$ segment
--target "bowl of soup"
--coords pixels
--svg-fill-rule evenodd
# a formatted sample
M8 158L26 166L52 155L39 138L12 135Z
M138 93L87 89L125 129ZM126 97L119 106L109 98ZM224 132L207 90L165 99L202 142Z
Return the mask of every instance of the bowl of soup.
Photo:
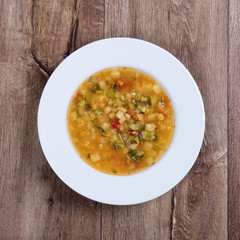
M189 172L197 157L203 140L205 120L203 102L195 81L185 67L172 55L158 46L138 39L120 38L112 38L94 42L79 49L66 58L56 69L46 84L40 101L38 115L38 127L40 143L47 160L54 171L67 185L80 194L93 200L105 203L121 205L142 203L162 195L176 185Z

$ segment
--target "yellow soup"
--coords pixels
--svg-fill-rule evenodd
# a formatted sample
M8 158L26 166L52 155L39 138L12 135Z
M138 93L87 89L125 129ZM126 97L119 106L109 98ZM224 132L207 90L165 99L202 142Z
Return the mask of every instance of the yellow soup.
M175 127L175 116L171 101L167 94L159 83L150 76L139 70L126 67L118 67L105 69L94 74L84 81L73 95L68 108L67 119L67 127L71 141L77 152L86 163L98 170L109 174L120 175L126 175L135 173L145 169L154 164L162 157L167 150L172 140Z

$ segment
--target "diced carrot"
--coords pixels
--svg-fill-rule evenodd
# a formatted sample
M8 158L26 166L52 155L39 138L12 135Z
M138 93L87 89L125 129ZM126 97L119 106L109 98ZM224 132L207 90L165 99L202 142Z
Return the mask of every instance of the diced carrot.
M80 97L80 93L77 93L74 99L76 100L74 101L78 101Z
M127 110L130 115L132 116L136 114L136 112L135 112L129 108Z
M169 106L170 102L170 99L169 98L165 96L164 99L164 106Z
M83 87L87 87L86 88L90 86L89 82L84 82L83 85Z
M117 83L120 87L120 88L124 86L124 85L128 82L123 79L119 79L118 81L117 79Z
M132 110L129 108L128 107L127 111L133 118L137 120L137 113Z

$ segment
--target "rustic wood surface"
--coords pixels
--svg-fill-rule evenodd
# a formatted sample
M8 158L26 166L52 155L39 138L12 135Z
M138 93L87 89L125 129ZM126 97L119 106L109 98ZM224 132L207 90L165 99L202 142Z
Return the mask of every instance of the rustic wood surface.
M240 0L234 0L71 0L0 0L0 165L0 239L85 239L89 240L106 239L126 240L171 239L218 239L240 239L240 125L239 121L240 115ZM49 77L59 63L74 50L92 41L104 38L119 36L140 38L154 43L164 48L176 56L188 69L196 80L204 100L206 116L206 130L203 145L197 161L189 173L179 185L163 196L149 202L133 206L113 206L97 203L83 197L69 189L53 172L44 157L38 139L36 120L39 100L43 89Z

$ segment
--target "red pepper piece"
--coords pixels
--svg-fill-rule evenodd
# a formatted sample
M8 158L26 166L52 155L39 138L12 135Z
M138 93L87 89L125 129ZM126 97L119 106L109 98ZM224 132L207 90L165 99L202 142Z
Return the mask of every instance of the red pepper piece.
M128 130L129 135L137 136L138 135L138 131L129 130L129 132Z
M121 125L118 119L114 119L116 120L113 120L111 124L113 128L117 129L118 131L120 129Z

